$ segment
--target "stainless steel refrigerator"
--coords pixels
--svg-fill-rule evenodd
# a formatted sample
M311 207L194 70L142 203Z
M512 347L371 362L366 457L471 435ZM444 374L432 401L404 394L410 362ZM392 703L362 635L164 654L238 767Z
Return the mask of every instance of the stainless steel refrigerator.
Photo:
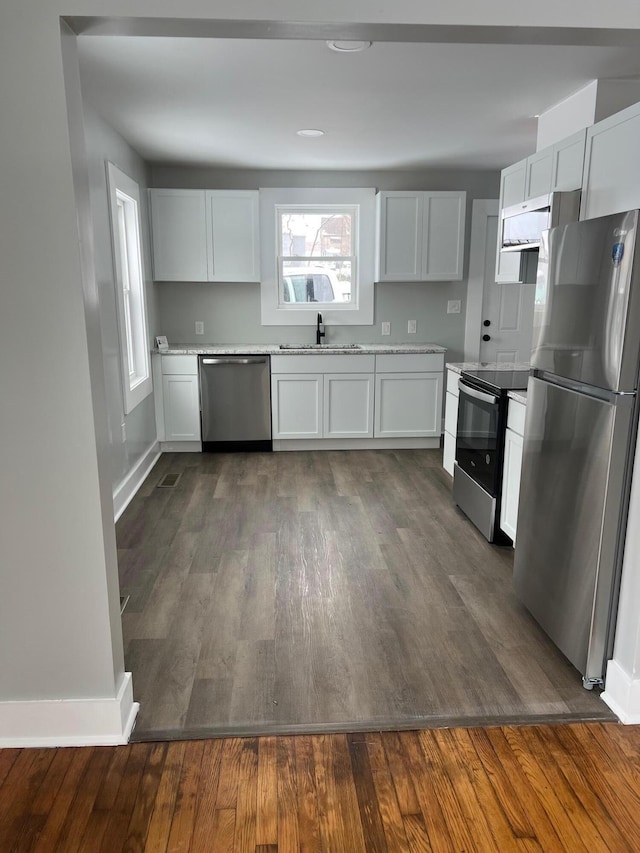
M638 210L576 223L546 231L538 266L531 373L529 381L514 573L516 594L555 643L581 673L586 688L603 683L607 659L611 658L637 425L637 398L640 345L640 261L638 245Z

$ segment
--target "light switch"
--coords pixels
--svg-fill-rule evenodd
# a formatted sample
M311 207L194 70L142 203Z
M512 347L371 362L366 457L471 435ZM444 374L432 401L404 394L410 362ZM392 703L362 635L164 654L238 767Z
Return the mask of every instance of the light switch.
M195 334L198 335L203 335L204 333L204 322L202 321L195 321Z
M408 320L408 328L407 330L409 334L416 334L417 330L417 321L415 320Z
M382 322L381 325L381 333L383 336L388 335L390 335L390 329L391 325L390 322Z

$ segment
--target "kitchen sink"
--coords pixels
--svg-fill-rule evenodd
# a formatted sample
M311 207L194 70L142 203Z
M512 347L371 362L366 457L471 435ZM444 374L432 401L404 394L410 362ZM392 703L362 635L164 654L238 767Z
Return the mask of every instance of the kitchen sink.
M323 343L321 344L280 344L278 348L285 350L356 350L361 348L361 345L352 343L338 344Z

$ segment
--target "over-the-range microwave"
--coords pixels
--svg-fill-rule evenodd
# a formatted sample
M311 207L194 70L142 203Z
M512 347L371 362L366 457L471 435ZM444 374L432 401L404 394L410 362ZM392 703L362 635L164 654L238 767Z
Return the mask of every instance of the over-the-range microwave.
M501 211L500 230L502 252L532 250L540 248L542 232L551 228L577 221L579 217L581 191L577 190L568 192L556 192L535 198L505 208Z

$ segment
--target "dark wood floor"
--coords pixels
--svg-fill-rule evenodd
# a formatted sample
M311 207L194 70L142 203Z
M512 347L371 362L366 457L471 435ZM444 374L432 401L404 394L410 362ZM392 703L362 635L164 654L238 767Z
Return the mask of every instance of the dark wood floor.
M142 705L133 738L146 739L283 732L345 731L478 723L614 718L596 694L583 690L579 676L515 599L511 587L512 549L490 546L451 501L451 481L442 469L439 451L364 451L255 454L165 454L117 525L122 595L131 596L123 615L126 667L133 672L134 696ZM181 475L173 488L157 487L166 473Z
M18 853L88 853L128 851L214 853L458 853L527 851L541 853L635 853L640 835L640 729L611 723L555 726L436 730L141 743L115 748L0 750L0 850Z

